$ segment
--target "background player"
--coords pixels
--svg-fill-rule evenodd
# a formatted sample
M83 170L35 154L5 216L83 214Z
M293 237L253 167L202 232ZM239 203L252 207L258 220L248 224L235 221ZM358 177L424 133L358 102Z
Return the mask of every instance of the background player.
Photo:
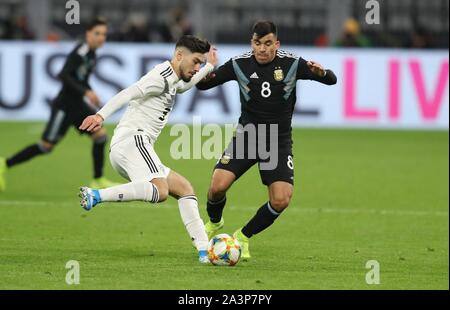
M250 124L256 125L264 123L269 130L269 124L276 124L278 128L278 146L276 156L278 163L275 169L262 169L261 164L268 161L260 158L249 158L249 148L258 149L258 143L268 143L264 147L269 146L270 132L266 130L264 139L258 136L254 139L247 136L239 126L234 137L214 170L208 195L207 209L210 220L206 225L206 230L211 238L225 224L222 215L226 200L226 193L233 183L252 166L258 163L263 184L268 186L269 196L269 201L263 204L252 219L241 229L235 232L234 236L240 241L243 249L242 258L250 258L250 253L248 247L249 238L269 227L288 206L293 193L294 170L292 149L291 124L294 107L296 100L296 81L309 79L330 85L335 84L337 79L332 70L324 70L320 64L305 60L289 53L279 50L280 44L278 39L276 26L271 21L259 21L253 27L251 43L252 51L232 59L217 69L206 79L197 85L199 89L206 90L231 80L237 80L240 90L241 112L239 124L243 126ZM234 156L238 146L236 142L240 138L245 140L244 158L239 159Z
M59 77L62 82L62 88L57 96L52 103L52 107L50 119L46 126L40 142L29 146L7 159L0 157L0 192L6 188L5 173L7 169L31 159L39 155L50 153L55 146L63 138L70 126L73 126L78 129L85 117L94 113L96 110L92 105L96 107L100 107L100 101L96 94L89 85L88 81L96 63L96 50L104 45L107 34L107 25L106 21L100 18L96 18L87 26L85 36L85 41L78 44L68 56ZM94 165L94 179L91 183L92 186L104 188L115 184L103 177L104 151L107 140L107 134L105 128L94 133L90 133L93 143L92 153ZM85 101L86 97L89 103Z
M176 94L181 93L191 88L213 70L217 62L216 52L207 41L201 40L193 36L183 36L178 40L172 60L158 65L137 82L115 96L96 114L86 118L80 128L89 132L94 132L100 128L104 120L127 103L129 103L127 110L115 130L111 143L110 159L115 170L130 182L126 184L100 190L84 187L80 188L81 205L87 210L102 202L116 202L140 200L155 203L165 201L169 194L177 199L183 222L192 240L199 252L199 259L201 263L209 263L207 252L208 239L203 222L199 215L197 198L191 185L187 179L164 166L155 152L153 146L165 124L173 107ZM200 66L205 60L205 54L208 50L207 63L201 70Z

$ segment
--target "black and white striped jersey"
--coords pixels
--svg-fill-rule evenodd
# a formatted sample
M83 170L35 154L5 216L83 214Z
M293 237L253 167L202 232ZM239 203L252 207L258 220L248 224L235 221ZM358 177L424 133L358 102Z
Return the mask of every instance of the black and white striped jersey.
M128 106L117 127L114 134L113 140L117 140L131 132L141 131L149 137L152 143L156 140L166 124L175 103L175 98L177 93L181 93L191 88L213 70L214 66L208 63L197 73L195 74L189 82L185 82L178 77L169 61L156 65L156 66L139 80L128 88L136 90L137 94L128 102ZM108 117L124 104L119 93L108 102L98 113L105 119Z

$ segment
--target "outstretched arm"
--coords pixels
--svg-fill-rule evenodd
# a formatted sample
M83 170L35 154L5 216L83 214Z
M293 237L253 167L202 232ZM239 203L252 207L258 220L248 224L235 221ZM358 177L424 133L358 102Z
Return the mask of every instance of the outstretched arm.
M106 103L101 110L97 112L97 114L86 117L81 125L79 129L88 131L89 132L94 132L101 128L104 120L118 110L127 103L132 100L138 98L142 96L142 92L136 84L134 84L129 87L123 90L117 94Z
M89 132L93 132L101 128L103 121L130 101L135 100L148 95L160 95L165 87L164 80L159 74L155 74L151 71L138 81L129 87L123 90L110 99L97 114L89 116L85 119L80 127L81 130L85 130Z
M200 90L206 90L215 87L231 80L235 80L236 78L231 59L230 61L221 66L216 70L211 73L205 78L195 86Z
M322 65L316 62L312 61L306 61L300 57L299 64L297 72L297 79L308 80L314 80L327 85L333 85L337 83L337 78L333 71L329 69L324 69Z

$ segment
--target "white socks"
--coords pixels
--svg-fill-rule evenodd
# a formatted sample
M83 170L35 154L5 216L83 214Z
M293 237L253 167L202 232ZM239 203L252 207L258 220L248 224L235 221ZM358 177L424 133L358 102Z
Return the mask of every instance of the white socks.
M112 202L131 201L138 200L147 201L155 203L159 201L159 193L157 187L152 183L148 181L133 181L133 182L99 190L100 196L102 202Z
M179 199L178 202L180 212L182 220L186 228L191 239L195 245L198 251L207 250L208 244L208 238L203 221L201 220L198 208L198 202L196 196L185 196Z
M129 183L99 190L100 197L102 202L112 202L133 201L137 200L148 201L155 203L159 201L159 193L157 187L152 183L148 181L134 181ZM178 199L178 203L181 217L184 224L191 239L195 245L198 251L207 250L208 244L208 238L203 221L201 220L198 208L198 202L196 196L190 195Z

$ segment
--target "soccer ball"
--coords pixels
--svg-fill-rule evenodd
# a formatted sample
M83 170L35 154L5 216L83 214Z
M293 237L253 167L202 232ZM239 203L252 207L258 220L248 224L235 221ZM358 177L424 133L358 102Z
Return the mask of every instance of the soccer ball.
M241 254L241 247L238 241L233 237L227 234L218 234L211 239L209 243L208 250L208 257L211 263L215 265L224 266L233 266L237 264L240 258Z

